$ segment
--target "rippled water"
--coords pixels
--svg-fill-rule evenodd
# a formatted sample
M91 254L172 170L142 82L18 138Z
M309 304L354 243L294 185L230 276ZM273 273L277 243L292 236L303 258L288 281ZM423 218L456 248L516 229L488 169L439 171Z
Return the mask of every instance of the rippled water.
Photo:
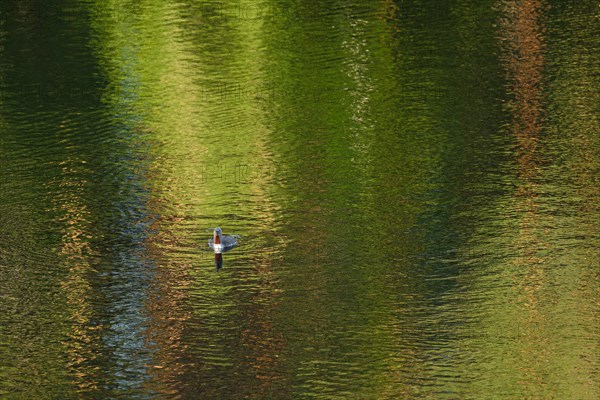
M49 5L35 0L0 7L0 397L29 399L106 398L258 399L537 398L597 399L600 394L600 178L598 4L594 1L501 0L472 2L378 1L312 2L87 1ZM227 234L239 234L239 247L222 255L222 269L206 244L217 224Z

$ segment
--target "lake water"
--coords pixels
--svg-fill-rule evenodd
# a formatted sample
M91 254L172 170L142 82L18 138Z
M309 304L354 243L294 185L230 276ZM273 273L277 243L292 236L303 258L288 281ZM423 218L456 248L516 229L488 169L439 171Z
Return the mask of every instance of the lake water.
M598 399L600 395L600 250L599 9L596 1L501 0L405 1L134 1L74 0L52 5L33 0L0 7L0 397L10 399L413 399ZM206 244L216 226L239 237L239 246L216 259Z

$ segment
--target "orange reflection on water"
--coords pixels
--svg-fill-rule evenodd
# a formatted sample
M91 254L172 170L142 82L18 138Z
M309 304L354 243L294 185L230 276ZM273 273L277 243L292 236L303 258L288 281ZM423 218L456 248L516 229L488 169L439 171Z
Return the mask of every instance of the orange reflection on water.
M512 116L511 130L517 142L516 157L519 181L515 195L516 207L519 218L519 227L515 242L517 255L513 263L517 267L514 279L517 298L521 309L518 313L522 336L516 340L516 355L521 375L518 382L525 393L542 393L548 389L548 372L549 342L548 321L543 310L542 291L546 281L543 258L539 255L547 245L541 239L541 220L538 209L538 189L536 179L539 174L539 138L542 131L543 115L542 101L543 97L544 39L544 27L541 21L544 5L541 0L509 1L502 2L504 15L501 26L505 50L503 62L509 83L508 90L512 98L508 105Z
M64 343L68 357L67 369L73 378L74 384L80 392L87 392L99 389L100 384L94 375L98 372L89 363L96 358L100 348L102 327L93 323L93 310L90 299L93 290L87 276L93 269L89 262L96 256L87 241L90 237L90 213L82 200L85 196L84 191L85 181L80 180L76 169L71 165L82 165L80 160L66 160L61 163L61 179L57 184L64 196L56 199L55 208L60 211L60 222L62 229L62 241L58 251L61 256L68 271L65 279L61 284L68 305L69 319L71 326L67 334L68 339Z
M544 62L542 33L545 32L540 20L543 4L540 0L518 1L512 1L504 2L505 17L503 24L506 45L507 49L504 63L510 84L509 90L513 98L509 106L513 116L512 130L516 137L518 146L518 162L520 166L519 172L522 178L526 180L534 178L537 172L538 142L540 133L542 129L542 79Z
M512 98L508 105L512 116L511 130L517 140L516 158L519 179L515 196L516 208L519 221L519 228L515 239L516 255L514 262L516 268L514 277L518 308L517 312L521 336L515 342L515 354L520 375L518 382L524 393L543 393L550 389L548 384L550 348L549 337L549 321L544 310L543 292L547 279L545 275L545 261L540 254L548 246L542 239L542 222L538 206L539 189L536 180L540 171L539 155L541 150L539 141L543 126L543 109L544 27L541 19L546 5L540 0L510 1L502 2L504 15L501 26L503 42L505 46L505 57L503 61L509 84L508 91Z
M190 266L182 268L181 264L177 262L171 262L164 254L164 249L175 244L177 237L176 232L181 221L176 219L161 218L154 222L152 229L157 232L146 241L147 252L157 265L150 297L146 305L147 310L152 322L148 327L146 339L147 346L154 350L153 365L149 365L149 373L153 379L152 389L163 395L175 395L182 391L182 378L189 370L194 368L194 364L190 362L184 362L187 346L183 340L184 330L187 322L192 316L192 312L183 307L186 297L186 290L193 283L193 277L189 276ZM151 201L148 208L157 207Z

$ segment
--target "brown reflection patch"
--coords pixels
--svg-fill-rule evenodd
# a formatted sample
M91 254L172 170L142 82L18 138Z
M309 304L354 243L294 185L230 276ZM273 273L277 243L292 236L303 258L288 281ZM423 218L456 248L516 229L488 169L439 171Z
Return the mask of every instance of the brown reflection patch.
M148 366L148 373L152 377L151 388L162 395L174 396L178 398L181 393L185 391L185 382L182 378L194 365L186 359L187 347L184 340L186 323L192 316L192 312L183 306L187 298L186 291L193 282L193 278L188 275L192 265L186 265L176 260L170 260L168 256L169 248L182 246L177 234L182 218L174 217L160 218L153 223L152 230L157 233L149 237L146 242L147 254L157 266L149 299L146 308L151 320L150 325L147 330L146 345L154 351L152 365ZM156 205L151 202L147 205L151 209L156 209Z
M60 163L61 171L60 179L57 184L63 194L57 197L54 207L59 214L59 222L62 228L61 242L58 251L64 262L67 272L65 278L61 283L61 288L66 298L68 309L68 318L71 325L69 330L66 334L67 338L63 343L66 347L67 361L67 370L72 377L74 385L79 393L87 393L100 389L101 383L98 378L99 368L93 366L96 359L102 348L102 341L101 337L103 326L94 324L94 313L92 305L93 288L88 279L88 275L94 270L90 263L97 255L90 247L90 213L82 200L85 196L84 189L86 182L79 178L77 169L72 165L82 165L81 160L66 160Z
M513 117L512 130L516 137L518 146L518 153L519 173L523 180L533 179L537 173L538 143L543 121L541 101L543 96L542 84L544 60L543 51L543 39L542 35L545 29L540 22L542 7L542 2L537 0L527 1L509 1L504 3L505 17L502 22L503 38L506 48L503 62L508 76L509 85L508 89L512 97L509 107Z
M518 383L526 393L542 393L548 389L547 375L547 361L549 356L548 331L549 322L543 311L542 296L542 289L546 280L542 252L548 246L542 239L542 229L538 201L539 191L536 180L539 175L540 165L540 136L543 126L544 28L541 18L545 6L541 0L512 0L502 2L503 18L500 25L504 56L502 61L507 75L508 91L511 97L508 106L512 119L510 130L516 140L517 149L515 153L518 170L518 182L515 199L519 225L515 240L516 254L513 264L517 267L514 279L517 298L522 309L519 313L520 334L515 343L520 375Z

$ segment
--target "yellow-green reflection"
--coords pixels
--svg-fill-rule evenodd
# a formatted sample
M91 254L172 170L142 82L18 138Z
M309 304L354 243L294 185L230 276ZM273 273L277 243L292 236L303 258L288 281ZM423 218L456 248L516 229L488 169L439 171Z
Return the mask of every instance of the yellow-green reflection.
M207 28L196 14L178 6L166 7L158 3L145 3L139 14L125 15L122 21L107 20L108 26L98 26L111 40L102 44L101 56L113 87L120 90L117 94L106 93L106 101L118 101L131 108L130 114L139 116L144 130L150 132L155 153L149 174L152 178L152 194L147 207L159 215L151 227L155 233L148 240L148 250L158 267L152 298L147 308L154 320L147 339L157 349L151 372L155 379L153 386L167 394L173 391L194 392L199 387L210 387L207 382L191 382L186 389L185 376L203 371L217 374L219 365L209 365L216 355L227 365L234 364L233 356L214 321L248 318L248 326L240 328L240 345L246 354L242 366L255 378L237 389L242 392L261 393L263 384L269 385L279 378L271 366L277 364L279 340L275 338L260 338L251 332L274 332L269 321L277 288L273 286L268 255L252 257L253 269L241 272L241 278L255 282L257 293L251 304L238 310L232 309L228 297L230 283L213 274L210 257L205 251L205 237L210 236L206 229L221 224L228 233L243 233L231 220L231 215L255 215L258 229L264 233L276 229L274 221L279 207L271 202L264 173L255 173L257 169L273 171L264 128L260 123L263 110L253 97L241 97L230 89L234 82L246 85L259 75L260 25L252 21L244 21L236 26L223 17ZM199 324L201 329L207 330L206 347L210 354L199 354L196 362L182 363L189 345L184 336L184 324ZM236 51L223 53L220 49L204 49L202 40L183 42L182 38L212 37L236 44ZM128 98L123 82L136 82L134 99ZM195 296L207 296L215 300L215 304L194 304ZM112 5L106 5L106 9L98 9L99 15L110 15ZM234 197L244 202L244 207L232 203ZM208 77L217 75L214 80L205 80L200 72ZM225 269L232 268L229 264L225 255Z

